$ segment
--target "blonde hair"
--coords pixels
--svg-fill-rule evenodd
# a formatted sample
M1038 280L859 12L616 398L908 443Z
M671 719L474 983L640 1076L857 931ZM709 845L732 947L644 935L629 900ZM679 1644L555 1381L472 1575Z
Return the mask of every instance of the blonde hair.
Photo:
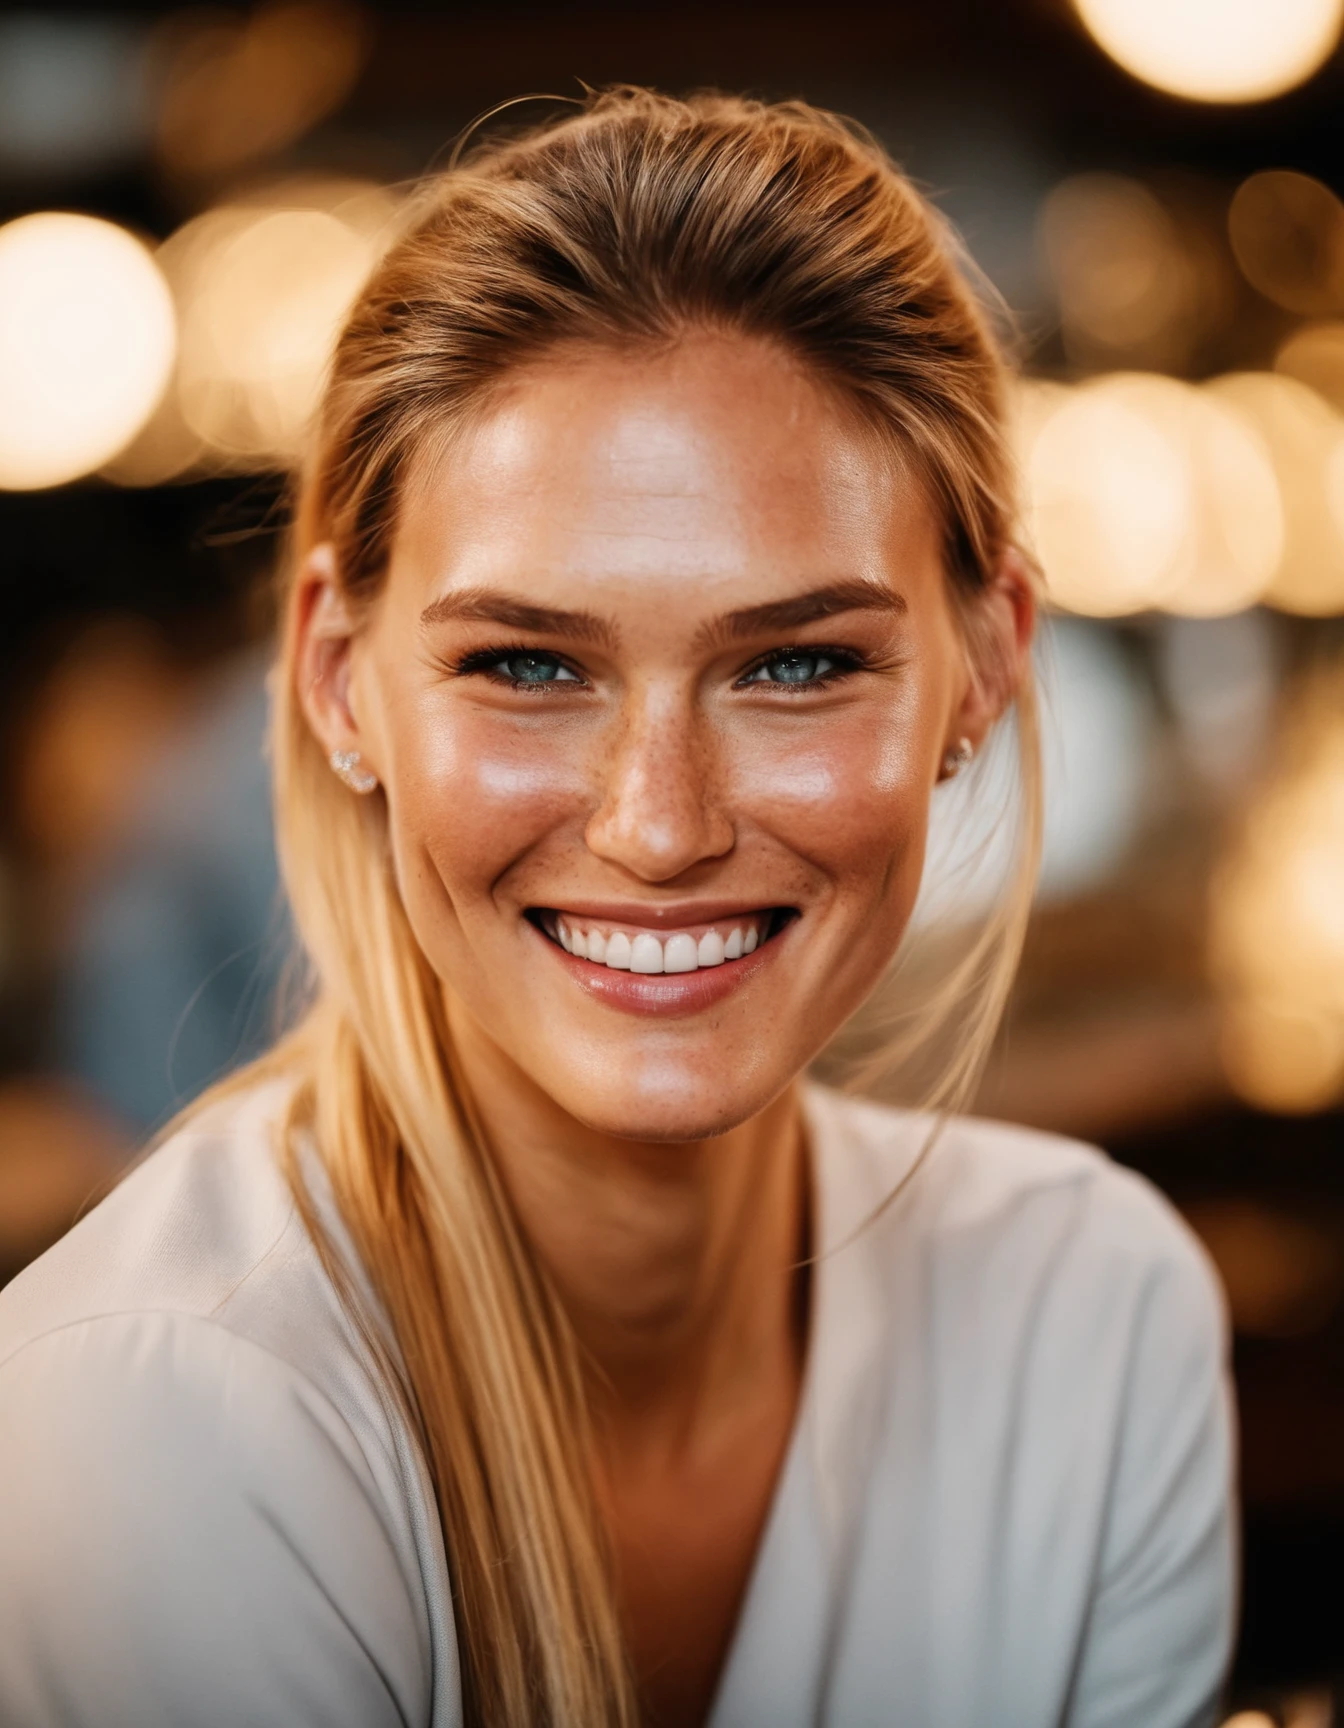
M1005 365L940 219L873 142L837 118L799 103L768 105L711 94L677 101L636 88L593 95L579 111L520 138L482 146L430 187L426 206L384 259L355 306L337 350L297 508L293 568L320 542L333 544L338 579L357 617L379 594L402 488L417 457L521 363L574 340L636 350L705 327L771 340L808 363L896 444L921 477L943 525L948 579L966 618L1012 542L1014 474L1005 436ZM307 1019L265 1064L299 1076L288 1132L290 1179L316 1239L417 1430L437 1497L452 1577L468 1720L495 1728L625 1728L639 1718L609 1566L591 1489L584 1389L574 1338L503 1194L446 1026L441 986L415 941L392 877L382 796L355 798L333 777L295 689L296 619L288 608L276 695L275 786L282 868L318 990ZM1020 887L948 983L940 1014L970 999L969 1019L940 1102L964 1098L992 1036L1017 956L1034 865L1028 843ZM313 1208L294 1148L311 1134L379 1307L368 1313ZM1026 762L1035 762L1029 699L1018 725Z

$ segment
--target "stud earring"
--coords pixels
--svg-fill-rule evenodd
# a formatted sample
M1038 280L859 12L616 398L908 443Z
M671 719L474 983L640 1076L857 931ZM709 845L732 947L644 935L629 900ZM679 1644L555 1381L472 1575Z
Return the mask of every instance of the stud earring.
M946 751L942 759L943 777L952 778L958 775L974 758L974 746L969 738L963 736L958 741L956 746Z
M359 794L368 794L375 790L379 783L377 776L360 766L363 757L358 750L333 750L328 761L331 768L347 787Z

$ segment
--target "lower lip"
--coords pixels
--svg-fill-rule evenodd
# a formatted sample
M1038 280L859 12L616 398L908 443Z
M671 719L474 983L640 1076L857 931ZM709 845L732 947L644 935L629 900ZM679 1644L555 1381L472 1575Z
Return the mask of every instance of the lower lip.
M638 974L574 957L531 925L534 935L587 993L604 1004L632 1014L667 1017L692 1015L719 1003L770 965L774 952L784 940L788 929L771 937L747 957L683 974Z

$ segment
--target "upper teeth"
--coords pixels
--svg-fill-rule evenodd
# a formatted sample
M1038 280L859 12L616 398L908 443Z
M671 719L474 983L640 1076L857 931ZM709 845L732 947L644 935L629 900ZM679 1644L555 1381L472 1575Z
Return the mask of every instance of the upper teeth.
M757 948L766 914L707 930L697 938L692 932L676 932L662 938L649 931L637 931L633 936L622 930L608 931L557 916L554 931L565 950L575 956L616 969L642 974L685 973L747 956Z

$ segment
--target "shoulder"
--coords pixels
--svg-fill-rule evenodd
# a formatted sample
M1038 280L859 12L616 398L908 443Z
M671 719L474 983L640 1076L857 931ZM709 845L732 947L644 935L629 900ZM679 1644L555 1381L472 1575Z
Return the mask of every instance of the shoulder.
M927 1265L954 1273L968 1294L1002 1292L1010 1311L1043 1294L1088 1309L1121 1305L1134 1315L1154 1299L1187 1312L1190 1323L1216 1343L1223 1326L1221 1290L1203 1248L1169 1201L1145 1178L1112 1162L1100 1149L1052 1133L957 1115L940 1123L921 1113L898 1110L817 1088L808 1093L824 1202L832 1208L831 1241L839 1228L861 1230L875 1212L875 1251L909 1253L914 1238ZM880 1210L897 1189L899 1201Z
M47 1334L103 1318L159 1313L198 1318L282 1348L283 1333L266 1324L267 1310L276 1311L281 1287L302 1314L323 1306L321 1266L296 1210L277 1155L290 1090L286 1082L271 1082L211 1105L189 1120L133 1170L60 1241L0 1292L0 1364Z
M143 1423L142 1454L149 1457L163 1435L194 1449L193 1426L225 1418L245 1460L248 1427L265 1410L278 1435L355 1446L377 1472L397 1475L402 1438L380 1377L344 1308L292 1196L277 1154L291 1088L278 1081L221 1100L190 1119L61 1240L0 1292L0 1400L13 1420L38 1431L64 1419L71 1423L71 1446L101 1447L104 1409L114 1412L128 1435ZM250 1463L281 1476L279 1438L272 1453L259 1447Z
M206 1728L219 1721L322 1720L338 1727L428 1720L432 1639L415 1558L386 1475L348 1418L316 1384L274 1353L198 1314L163 1310L88 1316L40 1334L0 1366L0 1696L0 1719L18 1723L69 1722L73 1728L126 1728L153 1720Z
M102 1445L103 1416L115 1414L127 1429L143 1421L150 1450L156 1435L211 1420L213 1406L226 1398L240 1444L255 1410L266 1409L284 1425L279 1409L297 1400L336 1433L342 1376L332 1372L332 1358L347 1351L339 1302L291 1196L277 1154L290 1088L272 1082L217 1102L187 1121L56 1244L0 1292L0 1401L11 1415L44 1428L64 1418L86 1421L90 1447Z
M1171 1724L1210 1720L1233 1624L1232 1438L1222 1297L1202 1249L1170 1204L1148 1183L1090 1146L1024 1128L955 1117L945 1122L816 1093L810 1100L824 1226L820 1318L833 1359L849 1358L860 1393L835 1395L825 1419L839 1432L862 1431L850 1410L876 1409L868 1515L876 1523L910 1479L918 1482L918 1514L887 1529L928 1532L923 1612L938 1648L941 1626L979 1625L980 1721L994 1717L991 1699L1057 1688L1087 1720Z
M424 1719L430 1644L405 1445L356 1349L274 1156L286 1092L271 1086L209 1110L175 1135L48 1254L0 1294L0 1526L0 1716L6 1721L209 1723L226 1704L233 1720L272 1721L281 1695L294 1701L294 1719L375 1723Z

